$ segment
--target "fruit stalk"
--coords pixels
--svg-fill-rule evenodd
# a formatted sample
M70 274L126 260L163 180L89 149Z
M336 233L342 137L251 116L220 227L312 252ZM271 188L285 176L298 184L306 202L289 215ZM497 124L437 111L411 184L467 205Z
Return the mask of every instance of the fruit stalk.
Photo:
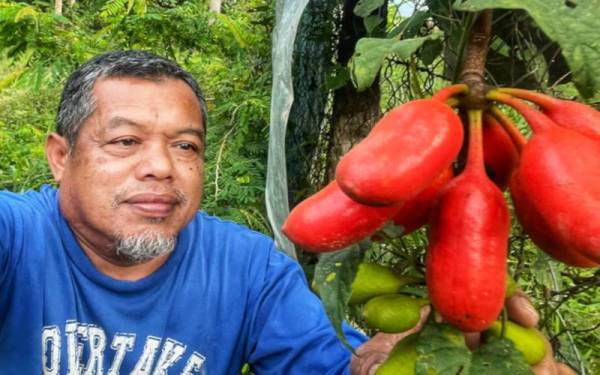
M535 133L549 129L557 125L555 123L542 113L531 107L524 102L509 95L501 93L497 90L492 90L487 93L486 98L492 100L511 106L520 113L533 130Z
M509 135L518 151L520 153L522 149L527 142L527 140L517 128L508 116L503 113L498 107L492 106L489 111L494 118L501 124L504 129Z
M468 147L469 153L465 169L475 172L485 174L484 163L483 146L482 123L482 110L469 110L467 114L469 122L469 143Z
M560 126L574 130L592 138L600 140L600 112L590 106L575 101L559 99L548 95L527 90L514 88L502 88L497 91L532 102L541 108L542 112L546 115L553 121Z
M433 95L432 99L437 100L444 102L448 102L449 99L455 96L460 94L464 94L468 93L469 89L467 85L460 83L462 84L457 84L446 87L438 91Z

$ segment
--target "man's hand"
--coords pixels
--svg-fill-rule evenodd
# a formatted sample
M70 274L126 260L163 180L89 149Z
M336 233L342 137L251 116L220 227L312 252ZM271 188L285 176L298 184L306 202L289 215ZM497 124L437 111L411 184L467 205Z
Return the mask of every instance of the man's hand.
M421 311L421 318L417 326L405 332L393 334L378 333L366 343L362 345L356 350L357 356L352 356L351 369L352 375L370 375L374 374L380 364L384 362L396 343L405 337L421 329L426 320L430 310L429 306L424 306ZM539 315L525 294L518 289L506 302L506 306L509 319L525 327L533 327L537 325L539 319ZM577 375L570 367L558 362L554 361L552 349L550 344L546 339L546 354L540 363L532 367L532 369L535 375ZM480 339L480 333L465 334L465 342L469 348L474 349L479 345Z
M430 307L428 305L421 308L421 316L419 321L416 326L404 332L393 334L379 333L374 336L368 341L357 348L356 352L357 356L353 355L351 362L351 375L373 375L376 370L387 358L396 343L413 333L419 331L425 323L430 312Z
M517 290L512 297L507 300L506 305L509 318L513 321L525 327L535 327L539 320L539 315L530 302L526 294L519 290ZM553 357L553 350L548 340L546 338L546 354L542 361L537 364L532 368L535 375L576 375L576 372L566 365L555 361Z

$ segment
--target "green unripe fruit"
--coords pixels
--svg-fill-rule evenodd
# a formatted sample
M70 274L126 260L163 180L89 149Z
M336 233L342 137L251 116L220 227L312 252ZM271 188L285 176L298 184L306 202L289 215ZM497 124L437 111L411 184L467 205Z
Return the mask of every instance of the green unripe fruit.
M507 275L506 282L506 287L505 298L510 298L515 292L518 287L515 280L514 279L511 275Z
M534 365L540 362L546 354L546 349L545 340L542 334L537 329L523 327L510 321L506 321L505 330L505 337L513 342L517 350L521 352L524 356L526 361L529 365ZM500 338L502 327L502 323L496 320L486 333Z
M403 339L396 344L390 353L386 361L376 370L375 375L415 375L417 353L416 352L416 345L418 334L413 334Z
M398 293L403 286L412 283L418 282L419 279L412 277L399 275L390 268L372 263L361 263L358 268L357 274L351 286L351 295L349 301L349 305L361 304L374 297L381 295Z
M414 327L420 321L420 308L428 302L426 300L400 294L392 294L375 297L366 303L363 309L363 316L368 326L386 333L396 333L403 332Z

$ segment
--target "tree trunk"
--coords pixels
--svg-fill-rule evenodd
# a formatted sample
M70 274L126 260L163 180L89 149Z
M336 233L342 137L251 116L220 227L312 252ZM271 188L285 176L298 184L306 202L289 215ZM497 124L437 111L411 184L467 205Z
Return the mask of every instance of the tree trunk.
M379 80L377 79L370 88L362 92L358 92L350 82L343 87L335 91L334 95L332 124L331 131L331 140L328 155L328 175L330 180L334 178L335 169L340 158L354 145L366 136L377 120L381 117ZM353 10L359 0L346 0L344 4L342 23L340 34L340 42L338 46L338 61L340 65L346 66L354 51L357 41L366 35L363 19L354 15ZM387 15L387 0L377 12L385 19Z
M326 162L322 156L328 149L330 122L331 94L326 90L328 74L335 68L334 60L338 43L339 19L334 16L339 9L338 0L310 0L305 9L296 36L294 50L294 64L292 68L294 81L294 100L289 116L286 139L286 156L290 205L293 206L322 187L326 182Z
M62 10L63 4L62 0L55 0L54 8L55 12L56 15L61 16L62 16Z
M221 13L221 10L222 0L210 0L209 11L212 12L217 13Z

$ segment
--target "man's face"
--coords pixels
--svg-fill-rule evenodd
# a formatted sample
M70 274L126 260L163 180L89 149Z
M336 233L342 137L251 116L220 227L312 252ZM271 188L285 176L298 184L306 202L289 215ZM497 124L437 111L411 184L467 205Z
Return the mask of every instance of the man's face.
M203 178L203 130L200 106L194 93L184 81L166 78L157 82L132 77L101 79L94 84L93 93L96 100L96 110L83 124L71 153L65 156L64 168L54 175L60 182L60 203L62 211L80 241L89 248L102 247L114 242L116 238L125 239L143 235L173 237L192 219L200 204Z

